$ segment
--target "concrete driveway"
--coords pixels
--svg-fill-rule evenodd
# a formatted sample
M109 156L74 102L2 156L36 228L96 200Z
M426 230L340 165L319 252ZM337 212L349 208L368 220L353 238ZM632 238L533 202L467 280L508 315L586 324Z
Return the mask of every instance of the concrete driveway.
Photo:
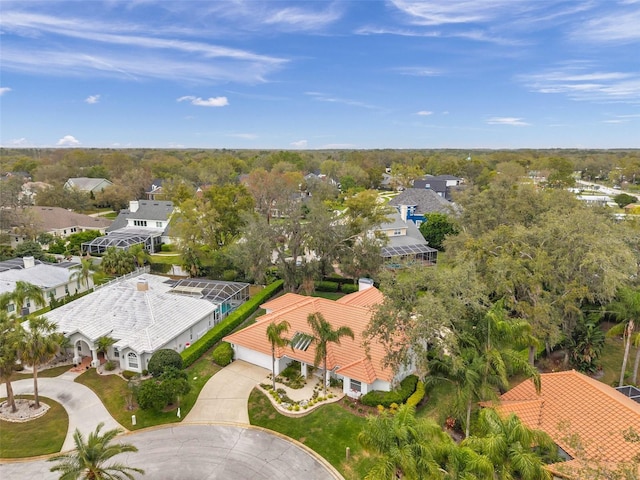
M335 480L344 478L324 460L301 445L264 430L255 428L226 425L181 425L155 428L118 437L119 441L134 444L140 450L136 453L118 455L114 460L130 466L145 469L145 475L140 479L167 480L183 479L196 480L232 479L237 480ZM0 464L0 479L5 480L38 479L46 480L55 479L59 476L49 471L52 464L41 459L35 461Z
M249 424L248 407L248 398L253 388L259 383L265 380L270 371L243 361L237 360L221 370L212 377L203 388L193 408L185 418L182 424L205 423L224 423Z
M74 449L73 434L76 428L86 437L90 432L94 431L99 422L104 422L103 431L116 428L121 428L125 430L109 413L103 405L97 395L87 387L74 381L76 374L68 372L55 378L38 378L38 385L39 395L51 398L61 403L69 415L69 426L62 451ZM34 391L32 378L11 382L15 395L33 395Z

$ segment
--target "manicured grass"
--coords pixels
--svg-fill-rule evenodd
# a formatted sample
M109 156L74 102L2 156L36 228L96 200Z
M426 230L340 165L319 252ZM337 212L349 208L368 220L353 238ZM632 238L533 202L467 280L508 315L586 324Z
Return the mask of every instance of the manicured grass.
M59 403L49 398L40 396L40 401L50 406L46 414L39 418L23 423L0 421L0 458L21 458L56 453L61 450L67 433L69 421L66 411ZM26 398L31 399L35 397L27 395L23 396L16 396L16 398Z
M624 352L624 346L621 338L606 338L604 349L600 359L604 375L598 380L610 386L618 386L620 373ZM631 375L636 353L636 349L632 344L630 351L626 369L630 377ZM627 377L626 383L632 381Z
M158 425L180 422L189 412L195 403L200 392L205 384L220 368L211 361L211 351L209 351L186 370L192 387L190 392L180 400L181 418L177 418L177 406L168 411L141 410L136 407L132 410L127 409L128 398L131 394L127 381L116 375L98 375L95 369L91 369L77 377L75 381L89 387L96 393L111 415L122 425L129 430L133 430ZM132 415L136 415L136 425L132 426Z
M368 470L369 460L357 442L357 435L364 427L366 420L349 412L344 408L336 404L331 404L323 406L306 416L297 418L292 418L282 415L275 410L266 396L255 388L249 397L249 411L250 423L265 428L281 433L304 444L326 459L348 479L363 479ZM346 450L349 446L351 453L351 460L346 462Z
M163 264L178 265L182 265L182 258L180 254L174 254L168 253L170 254L154 254L150 255L150 259L151 263Z
M66 372L72 368L72 365L64 365L43 370L38 372L38 378L51 378L56 377ZM17 372L12 377L12 381L24 379L32 379L34 374L30 373Z

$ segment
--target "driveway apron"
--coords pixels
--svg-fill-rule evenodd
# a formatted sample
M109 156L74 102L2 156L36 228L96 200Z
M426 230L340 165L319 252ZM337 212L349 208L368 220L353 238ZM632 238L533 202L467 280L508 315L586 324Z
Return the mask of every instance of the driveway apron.
M248 398L253 388L259 383L265 380L270 371L243 361L237 360L215 374L204 386L193 408L185 418L182 424L197 423L226 423L249 424L248 407Z

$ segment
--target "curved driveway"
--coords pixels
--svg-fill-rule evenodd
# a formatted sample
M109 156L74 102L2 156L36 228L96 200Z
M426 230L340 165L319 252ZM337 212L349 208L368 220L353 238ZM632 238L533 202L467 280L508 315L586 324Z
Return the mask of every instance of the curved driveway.
M38 378L38 385L39 395L47 397L57 401L63 405L69 416L69 426L62 451L74 449L73 434L77 427L85 437L94 430L100 421L105 424L103 431L116 428L124 428L111 416L95 393L87 387L74 381L76 374L68 372L55 378ZM33 395L34 391L32 378L11 382L15 395Z
M336 480L342 478L331 466L296 443L261 429L228 425L181 425L155 428L118 437L119 441L135 444L139 449L138 453L118 455L114 460L146 470L143 477L155 480L173 480L178 479L201 480L227 479L240 480ZM43 460L0 464L0 477L4 480L33 479L52 480L58 478L57 474L51 473L48 469L53 465Z

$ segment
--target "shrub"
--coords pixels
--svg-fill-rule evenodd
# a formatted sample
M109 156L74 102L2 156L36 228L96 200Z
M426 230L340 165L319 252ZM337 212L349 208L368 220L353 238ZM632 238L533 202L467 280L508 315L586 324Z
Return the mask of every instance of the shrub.
M414 393L410 395L406 402L407 406L415 407L421 402L425 395L425 384L421 381L417 381L416 389Z
M167 404L165 395L159 381L153 379L143 382L136 391L136 400L140 409L145 410L160 410Z
M157 263L151 262L150 265L150 269L151 273L155 273L166 274L170 272L172 267L172 265L167 263Z
M315 287L317 291L328 292L338 292L339 287L339 283L335 282L327 281L319 281L315 282Z
M212 354L213 361L220 366L224 367L230 364L233 359L234 352L232 346L227 342L221 342L214 350Z
M269 298L282 289L283 281L279 280L270 284L252 298L246 302L233 312L226 318L206 333L199 339L181 353L185 368L189 366L202 356L208 350L245 321L250 316Z
M104 368L107 371L113 371L116 367L115 362L111 360L110 360L105 363Z
M418 379L416 375L410 375L400 382L400 388L389 392L379 391L372 391L362 396L360 400L365 405L375 407L379 405L389 408L394 403L399 405L406 402L407 400L416 390Z
M154 353L148 363L148 369L152 376L159 377L169 366L174 367L179 370L183 368L183 360L179 353L170 349L161 349Z
M122 376L127 380L131 380L133 378L137 375L137 373L132 371L126 370L122 372Z
M345 283L340 286L340 289L342 293L348 294L353 293L359 290L359 286L353 284Z

